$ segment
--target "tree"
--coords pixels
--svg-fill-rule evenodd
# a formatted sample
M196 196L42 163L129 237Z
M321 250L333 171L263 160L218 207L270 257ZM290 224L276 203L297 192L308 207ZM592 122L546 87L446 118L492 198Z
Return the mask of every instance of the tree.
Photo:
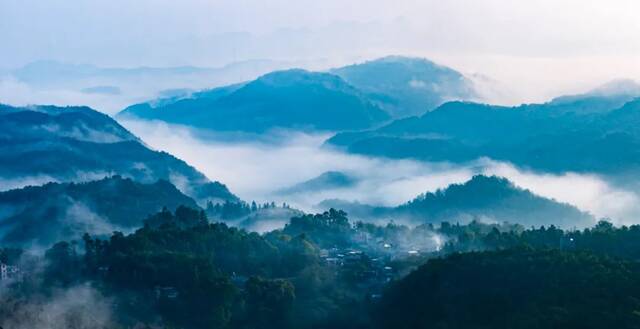
M246 305L246 320L250 328L286 328L288 324L290 312L295 298L294 286L289 281L277 279L273 280L264 279L259 277L252 277L245 283Z

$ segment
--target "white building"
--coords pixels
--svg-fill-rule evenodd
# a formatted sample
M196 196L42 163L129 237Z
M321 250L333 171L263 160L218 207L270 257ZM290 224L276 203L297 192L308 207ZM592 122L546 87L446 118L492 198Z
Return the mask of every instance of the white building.
M20 269L16 266L9 265L2 263L0 263L0 281L5 281L9 279L17 277L19 275Z

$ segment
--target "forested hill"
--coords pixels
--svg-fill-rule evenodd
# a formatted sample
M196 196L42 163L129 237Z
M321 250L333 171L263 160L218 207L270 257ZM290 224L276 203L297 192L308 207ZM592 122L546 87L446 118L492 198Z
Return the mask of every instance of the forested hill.
M595 223L595 218L589 214L581 211L570 205L536 195L530 191L517 187L507 179L494 176L477 175L463 184L453 184L444 189L426 193L404 204L394 207L384 207L334 200L326 200L319 205L323 208L329 208L333 207L345 210L356 218L368 220L389 220L408 221L414 223L437 223L445 221L468 223L474 220L499 223L506 222L516 223L526 226L555 225L568 228L575 227L585 227Z
M136 137L108 116L86 107L62 107L47 106L13 107L2 105L0 109L0 179L16 181L26 180L63 181L83 181L96 179L117 174L142 182L149 183L162 179L174 182L185 193L199 201L214 200L233 200L237 199L223 184L211 181L201 173L183 161L167 153L152 150Z
M441 328L594 328L638 328L640 317L638 313L640 292L640 267L635 263L597 256L583 252L539 251L527 249L517 249L494 252L458 254L442 259L431 260L414 272L388 289L373 314L375 327L399 329L436 327Z
M46 306L42 296L54 296L59 291L83 291L93 294L79 310L106 303L111 316L96 320L105 327L161 325L192 329L209 328L431 328L475 328L479 323L485 328L602 328L612 324L617 328L637 328L640 293L640 269L636 261L640 252L640 226L616 227L606 221L585 230L562 231L554 226L524 229L521 225L472 223L465 225L447 223L409 227L391 223L381 226L363 222L351 223L344 212L335 210L292 218L285 228L260 235L218 223L210 223L202 210L180 207L174 212L163 210L145 220L145 226L131 234L115 232L107 239L85 235L81 246L69 241L57 243L47 250L40 261L13 249L0 249L0 261L20 265L25 274L23 283L7 285L0 301L0 325L12 324L12 314ZM76 313L64 315L67 322L76 319Z
M132 134L114 120L102 113L95 111L88 107L67 107L45 106L14 107L0 104L0 140L5 142L14 141L24 141L57 138L61 139L66 138L95 143L110 143L128 141L138 141L137 137Z
M193 199L183 194L168 181L161 180L154 183L144 184L118 176L112 177L86 183L49 183L42 186L32 186L0 193L0 240L4 245L23 246L39 246L46 247L58 241L77 239L85 233L96 235L110 234L114 231L131 231L140 227L143 219L165 208L174 211L180 206L198 207Z

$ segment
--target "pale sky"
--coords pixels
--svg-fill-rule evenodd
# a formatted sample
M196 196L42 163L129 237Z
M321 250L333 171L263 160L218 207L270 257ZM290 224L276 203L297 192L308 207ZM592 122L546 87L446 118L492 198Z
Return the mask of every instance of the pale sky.
M14 68L35 60L50 59L73 63L86 63L104 66L168 66L183 65L216 66L247 59L270 59L304 61L330 66L391 54L403 54L427 57L467 73L482 73L524 93L529 90L540 97L566 92L579 91L614 78L640 78L640 2L635 0L426 0L419 1L343 0L245 0L221 1L213 0L0 0L0 68Z

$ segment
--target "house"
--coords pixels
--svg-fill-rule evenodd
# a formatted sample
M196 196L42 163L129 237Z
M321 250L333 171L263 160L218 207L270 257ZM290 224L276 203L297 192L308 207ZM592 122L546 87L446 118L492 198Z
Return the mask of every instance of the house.
M328 257L324 259L326 260L327 265L334 266L339 266L343 263L342 262L339 258L333 257Z
M19 267L2 263L0 263L0 281L5 281L13 278L17 278L20 274L20 270Z
M168 299L173 299L178 298L179 294L178 290L174 287L168 286L156 286L155 288L156 298L159 299L165 298Z

